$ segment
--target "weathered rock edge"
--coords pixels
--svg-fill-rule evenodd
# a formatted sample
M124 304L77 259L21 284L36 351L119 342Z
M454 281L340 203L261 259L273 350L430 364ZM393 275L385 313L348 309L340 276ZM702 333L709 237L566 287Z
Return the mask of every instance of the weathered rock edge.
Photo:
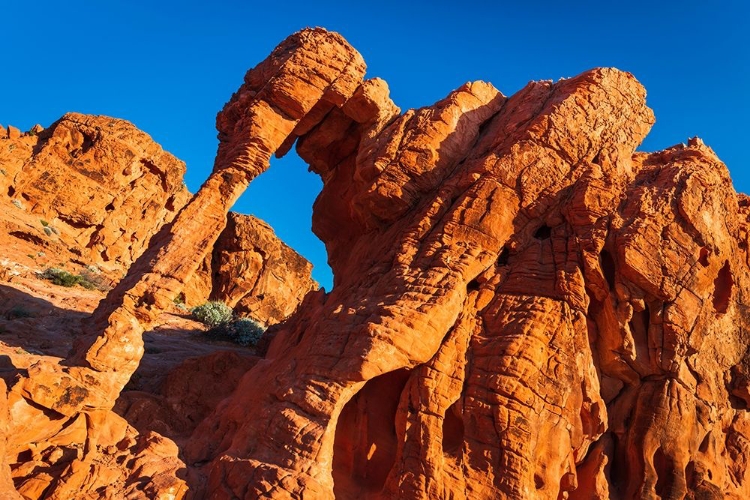
M643 89L631 75L614 69L597 69L558 83L533 82L509 99L484 82L466 84L435 105L400 115L381 80L363 81L363 59L339 36L317 28L293 35L252 71L216 120L221 142L213 174L167 232L160 235L96 315L97 339L64 367L39 365L10 390L11 412L56 412L62 420L106 413L142 355L141 333L196 269L225 224L227 209L274 152L282 154L297 140L297 151L325 181L315 206L313 228L326 244L336 281L332 293L311 292L295 315L279 327L266 359L243 376L238 389L199 426L183 453L188 464L209 475L207 483L194 482L194 494L218 498L654 498L747 498L749 441L748 402L748 198L735 194L725 166L698 140L654 154L633 153L654 122ZM161 474L164 482L176 496L185 492L173 470Z

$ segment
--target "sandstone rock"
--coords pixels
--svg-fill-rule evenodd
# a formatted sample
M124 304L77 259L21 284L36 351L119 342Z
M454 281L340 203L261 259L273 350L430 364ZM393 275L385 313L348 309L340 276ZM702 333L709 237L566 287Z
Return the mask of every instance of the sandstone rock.
M624 498L681 498L685 495L748 495L743 425L728 426L747 410L731 398L726 382L735 373L734 394L746 393L745 368L734 368L747 352L745 291L748 285L746 212L737 217L740 206L724 166L708 148L696 141L652 155L633 154L654 121L642 87L627 73L601 68L558 83L532 83L508 100L484 82L465 85L434 106L396 116L386 94L370 100L365 89L354 93L364 104L345 104L300 138L297 150L326 183L314 209L314 229L327 245L336 282L332 293L306 302L277 332L266 359L243 378L237 391L198 427L186 449L188 461L212 460L206 494L243 497L282 498L301 495L324 498L595 498L620 491Z
M212 253L207 256L199 270L185 286L185 295L188 303L197 305L209 299L222 301L234 309L237 314L253 317L267 326L278 323L293 313L308 291L318 288L318 284L311 278L312 264L278 239L270 226L256 218L229 212L227 225L216 242Z
M119 279L132 262L145 250L149 240L165 223L170 222L190 196L181 180L185 171L184 164L165 151L149 137L126 121L103 117L68 113L46 130L37 125L24 137L11 137L11 144L0 153L0 165L6 172L3 193L21 202L27 211L35 216L34 227L24 229L27 233L38 232L41 239L62 248L56 252L62 261L67 253L73 261L100 266ZM45 221L45 227L39 226L39 220Z
M399 114L382 81L362 81L364 66L358 54L339 36L317 28L294 34L253 70L217 118L220 143L213 174L167 230L162 231L98 311L90 328L96 340L60 365L38 361L8 394L11 417L7 452L19 490L58 497L105 486L107 495L180 496L186 492L174 443L150 432L136 433L109 410L143 354L141 334L201 264L225 226L227 210L252 178L266 168L271 153L284 154L296 140L298 153L325 182L314 211L313 228L326 244L334 274L334 290L308 293L295 314L277 326L266 357L242 375L236 388L182 443L191 494L198 498L603 498L748 498L750 423L747 402L750 354L749 268L750 198L735 194L726 168L709 148L697 140L656 153L634 153L654 122L641 85L627 72L599 68L557 83L533 82L508 99L486 82L467 83L433 106ZM106 457L110 452L133 460L125 471ZM99 448L83 449L81 432Z
M6 456L6 443L10 437L8 433L11 427L7 396L7 388L4 380L0 379L0 500L19 500L22 498L16 491L13 485L10 468Z
M22 134L20 130L17 128L11 125L9 125L7 129L7 138L11 140L15 140L20 138Z
M128 275L98 308L91 323L92 343L81 348L61 366L43 359L29 367L28 375L19 378L10 393L16 403L14 421L28 424L40 439L49 439L60 433L60 427L50 424L39 415L51 414L64 424L96 412L110 413L120 392L136 369L143 354L142 332L172 301L209 251L225 226L227 211L252 178L267 168L271 153L280 147L301 123L307 128L316 125L313 119L303 120L317 103L324 101L332 106L341 106L361 82L365 67L360 56L338 35L317 29L304 31L290 37L266 60L246 75L246 82L227 105L216 121L220 132L220 144L214 172L169 228L154 237L150 249L131 267ZM150 482L138 481L132 485L152 496L170 495L180 497L184 494L183 482L175 475L180 466L175 449L164 459L152 462L158 469L139 467L129 472L135 477L150 478ZM73 490L90 491L101 487L101 474L86 472L86 463L79 458L69 463L60 481L32 490L52 498L69 496ZM127 495L130 482L126 480L124 487ZM102 455L92 452L93 461Z
M169 371L157 391L146 392L140 391L125 391L118 400L114 410L142 433L153 431L168 437L178 437L190 434L195 428L222 400L233 392L242 376L260 360L256 356L242 355L232 351L220 351L204 356L189 358Z

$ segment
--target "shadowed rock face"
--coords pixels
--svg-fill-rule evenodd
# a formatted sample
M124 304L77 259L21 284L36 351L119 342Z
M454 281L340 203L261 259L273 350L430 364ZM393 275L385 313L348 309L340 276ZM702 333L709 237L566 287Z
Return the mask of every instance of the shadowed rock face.
M41 406L72 419L106 413L142 355L141 331L198 267L224 226L226 210L274 152L282 155L297 140L297 152L325 182L314 209L313 229L327 245L335 289L310 293L292 318L278 326L266 357L245 374L236 391L200 424L182 451L192 470L188 486L198 498L684 498L748 497L747 458L750 451L748 323L748 198L735 194L725 166L698 140L654 154L634 153L653 123L642 86L629 74L613 69L596 69L557 83L531 83L509 99L484 82L466 84L435 105L400 114L381 80L362 81L364 66L358 54L340 37L316 28L292 36L251 72L216 120L221 142L213 174L166 234L162 234L96 314L94 345L70 360L71 368L38 367L11 389L11 401L27 401L28 412ZM147 485L151 491L185 493L172 468Z

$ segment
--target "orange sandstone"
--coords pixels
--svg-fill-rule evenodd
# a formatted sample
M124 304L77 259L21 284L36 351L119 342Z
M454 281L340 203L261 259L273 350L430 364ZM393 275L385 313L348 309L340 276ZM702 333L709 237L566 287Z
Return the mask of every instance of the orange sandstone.
M90 333L97 337L63 365L37 364L8 393L11 422L7 435L8 463L28 472L17 489L29 497L63 498L73 490L95 492L117 476L124 491L140 483L144 497L180 497L189 489L196 498L747 498L750 385L748 291L750 201L734 191L726 168L699 139L652 154L634 152L654 122L643 88L630 73L600 68L557 83L535 82L508 98L486 82L467 83L433 106L399 113L381 79L363 81L364 65L359 55L339 36L317 28L293 35L252 71L216 119L221 141L213 174L96 312ZM237 389L214 408L183 444L181 463L171 442L153 433L136 433L109 410L143 355L140 335L197 270L225 226L227 209L273 154L283 154L296 142L298 153L325 182L314 211L313 229L327 245L335 289L308 293L295 315L273 328L267 355L240 378ZM63 456L36 475L64 433L69 443L87 443L76 458ZM122 472L105 456L110 444L150 466ZM175 471L189 467L187 482Z

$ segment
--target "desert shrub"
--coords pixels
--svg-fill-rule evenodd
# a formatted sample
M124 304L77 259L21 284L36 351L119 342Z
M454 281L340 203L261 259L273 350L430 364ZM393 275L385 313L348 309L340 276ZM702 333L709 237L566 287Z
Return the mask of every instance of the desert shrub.
M25 318L34 317L34 313L22 305L15 305L8 311L7 311L5 315L6 319L11 320L19 318Z
M107 291L110 287L104 278L94 274L86 269L80 275L74 274L59 268L48 268L40 274L40 277L60 286L71 287L78 285L88 290L92 290Z
M40 222L43 227L48 227L49 225L48 221L44 220L45 219L40 219Z
M220 301L209 301L207 303L197 306L191 310L192 315L200 322L212 328L228 323L232 320L233 312L227 305Z
M180 292L182 293L179 293L174 297L172 301L175 306L179 309L184 311L188 309L186 305L184 293Z
M80 275L76 275L58 268L49 268L41 273L41 278L48 280L57 285L67 287L72 287L81 282L82 278Z
M251 318L238 318L224 326L226 336L232 341L240 345L247 346L252 346L256 345L265 331L263 326Z
M90 290L109 291L111 288L109 281L99 273L98 269L94 266L89 266L81 272L80 276L81 280L79 284L83 287Z

